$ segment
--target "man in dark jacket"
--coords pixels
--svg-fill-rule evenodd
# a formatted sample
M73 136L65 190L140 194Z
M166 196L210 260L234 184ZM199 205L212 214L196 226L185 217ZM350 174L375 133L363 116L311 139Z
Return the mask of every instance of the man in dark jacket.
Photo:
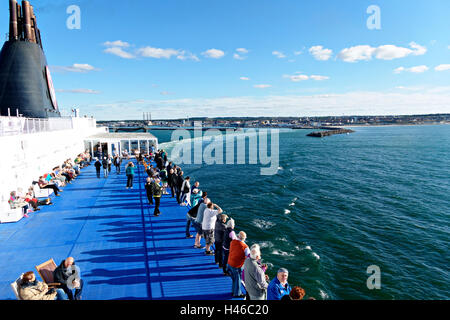
M104 173L104 177L107 178L108 176L108 162L106 157L104 157L102 161L102 165Z
M215 226L214 232L215 234L215 263L219 265L219 268L223 268L223 261L224 257L223 252L223 246L224 238L226 227L226 223L228 216L224 214L221 214L216 221Z
M180 205L181 201L181 194L182 190L181 189L184 181L183 172L184 171L180 171L180 172L177 176L177 182L176 195L177 201Z
M94 165L95 165L97 176L97 178L100 178L100 172L102 165L101 163L97 158L96 161Z
M55 283L60 283L59 288L63 289L69 298L69 300L81 300L81 295L83 287L83 281L80 277L79 269L78 266L75 266L74 259L73 257L69 257L61 262L61 264L54 270L53 275ZM75 289L75 297L73 294L72 289Z
M174 198L176 193L176 189L178 181L178 177L176 173L175 173L173 168L171 169L170 170L168 176L168 186L170 187L172 195L172 198Z

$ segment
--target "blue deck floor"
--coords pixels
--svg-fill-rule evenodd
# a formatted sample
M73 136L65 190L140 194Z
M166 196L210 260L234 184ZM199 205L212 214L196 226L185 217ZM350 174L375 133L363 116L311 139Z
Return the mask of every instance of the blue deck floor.
M126 299L160 299L201 300L216 299L224 300L231 298L231 278L224 276L214 261L214 257L204 255L204 250L193 248L194 239L185 239L186 207L180 207L175 200L167 196L163 196L160 209L162 213L159 217L153 217L153 208L148 205L144 187L146 175L141 165L135 177L134 189L126 190L126 174L117 175L114 167L108 179L96 177L95 168L91 165L83 170L81 175L72 184L65 187L61 196L54 199L54 205L41 207L41 211L31 213L29 218L24 218L19 223L0 224L0 299L16 299L9 285L22 273L28 271L36 271L35 266L52 258L58 264L68 256L73 256L81 271L81 275L85 282L82 299L95 300Z

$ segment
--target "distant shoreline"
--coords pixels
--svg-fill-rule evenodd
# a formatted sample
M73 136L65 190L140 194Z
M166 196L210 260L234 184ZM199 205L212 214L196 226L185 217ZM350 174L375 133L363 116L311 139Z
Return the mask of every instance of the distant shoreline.
M339 127L346 128L357 127L355 128L364 127L385 127L390 126L388 127L395 126L414 126L433 125L450 125L450 123L408 123L404 124L373 124L375 125L369 124L349 125L340 125L335 127L337 128ZM334 127L336 126L328 126L330 127Z

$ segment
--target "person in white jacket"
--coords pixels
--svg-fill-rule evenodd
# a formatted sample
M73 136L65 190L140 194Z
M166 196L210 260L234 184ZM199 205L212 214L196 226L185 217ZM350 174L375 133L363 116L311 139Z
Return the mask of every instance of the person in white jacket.
M181 197L181 205L186 205L187 203L190 207L191 204L190 201L191 191L190 178L189 176L184 179L181 189L182 194ZM186 200L186 204L185 202Z

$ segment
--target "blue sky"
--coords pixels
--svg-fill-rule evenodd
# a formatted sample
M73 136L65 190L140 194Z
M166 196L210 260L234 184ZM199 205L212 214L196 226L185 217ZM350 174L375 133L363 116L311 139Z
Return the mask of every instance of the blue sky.
M142 119L142 112L152 112L153 119L201 116L298 116L372 114L401 114L450 112L450 0L417 1L349 0L334 1L240 0L215 1L195 0L106 1L102 0L68 1L62 0L44 1L30 1L35 9L47 59L50 66L60 108L66 111L78 106L82 114L92 115L99 119ZM69 30L65 23L70 15L65 10L71 5L78 5L81 11L81 30ZM380 7L381 30L368 30L366 22L370 15L366 11L371 4ZM0 26L3 35L8 32L8 1L3 0L0 7L4 22Z

